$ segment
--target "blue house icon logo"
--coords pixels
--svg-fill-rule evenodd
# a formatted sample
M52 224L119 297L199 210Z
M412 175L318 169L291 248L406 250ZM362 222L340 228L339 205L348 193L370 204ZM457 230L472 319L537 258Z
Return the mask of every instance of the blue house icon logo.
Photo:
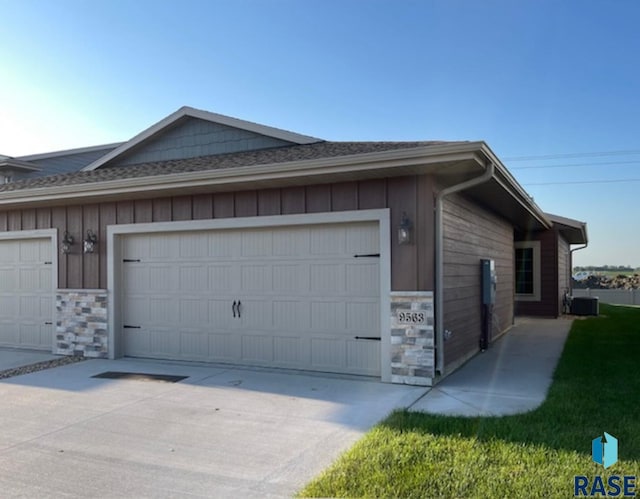
M618 440L613 436L604 431L603 436L592 439L592 458L594 462L604 466L605 469L616 463L618 459Z

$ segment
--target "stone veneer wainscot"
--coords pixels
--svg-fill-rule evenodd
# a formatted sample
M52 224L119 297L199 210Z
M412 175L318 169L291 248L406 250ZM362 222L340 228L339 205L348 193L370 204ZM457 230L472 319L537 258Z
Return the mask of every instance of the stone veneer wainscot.
M395 383L426 386L432 386L435 374L434 311L433 292L391 292L391 382ZM424 314L424 321L420 324L411 324L400 321L398 315L398 311L410 311Z
M108 358L107 307L107 290L90 290L58 289L56 295L56 339L55 354L70 355L98 358Z

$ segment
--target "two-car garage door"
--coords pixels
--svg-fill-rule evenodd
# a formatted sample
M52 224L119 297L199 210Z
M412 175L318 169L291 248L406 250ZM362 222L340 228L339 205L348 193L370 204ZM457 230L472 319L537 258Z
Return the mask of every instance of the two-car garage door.
M379 236L377 223L345 223L339 224L127 235L122 237L122 338L125 355L156 358L209 361L370 375L380 375L380 297Z

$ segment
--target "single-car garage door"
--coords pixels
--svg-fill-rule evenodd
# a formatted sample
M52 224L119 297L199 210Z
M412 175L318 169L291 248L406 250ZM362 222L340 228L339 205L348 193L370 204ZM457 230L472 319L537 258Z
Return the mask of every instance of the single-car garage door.
M52 324L53 308L53 298L51 254L51 240L44 239L0 240L0 346L51 350L53 341L53 328Z
M144 357L221 362L379 376L380 372L380 288L378 223L344 223L327 225L126 235L122 239L122 333L125 355Z

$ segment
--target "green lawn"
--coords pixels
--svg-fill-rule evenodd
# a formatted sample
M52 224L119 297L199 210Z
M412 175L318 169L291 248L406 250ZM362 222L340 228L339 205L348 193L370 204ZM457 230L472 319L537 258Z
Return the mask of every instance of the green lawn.
M640 376L640 308L635 308L600 304L600 317L575 321L564 349L546 402L538 409L522 415L495 418L485 417L466 418L438 416L397 411L374 428L324 472L300 492L299 496L344 497L573 497L573 479L575 475L595 476L636 475L636 492L640 498ZM591 440L601 434L604 430L619 439L619 461L607 470L591 461Z

